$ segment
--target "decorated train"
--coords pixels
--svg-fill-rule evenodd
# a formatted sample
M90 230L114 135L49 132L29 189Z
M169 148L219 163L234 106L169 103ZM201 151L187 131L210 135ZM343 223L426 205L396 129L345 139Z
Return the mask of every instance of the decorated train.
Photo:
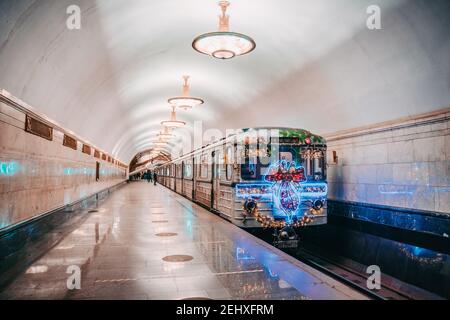
M242 228L273 228L286 238L295 239L295 228L327 223L326 143L324 138L302 129L284 128L253 128L239 130L226 138L193 151L169 162L164 163L155 169L158 175L158 182L172 190L199 204Z

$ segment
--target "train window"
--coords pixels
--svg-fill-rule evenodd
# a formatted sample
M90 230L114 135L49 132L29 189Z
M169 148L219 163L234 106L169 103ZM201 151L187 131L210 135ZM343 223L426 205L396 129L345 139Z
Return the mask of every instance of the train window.
M249 161L246 161L245 163L241 165L241 175L242 179L247 180L255 180L257 177L257 164L253 163Z
M234 161L233 160L232 148L230 145L226 150L225 160L226 172L226 180L232 180L233 165Z
M279 159L281 160L285 160L287 162L292 162L293 158L293 157L292 153L288 151L286 152L279 151L281 152L280 153Z
M316 180L316 181L325 179L325 151L321 149L304 149L301 155L303 159L303 165L305 169L308 179L312 180Z
M184 169L184 178L189 179L193 178L192 177L192 162L190 161L186 161Z
M215 158L214 163L215 167L214 172L214 178L221 178L223 169L222 159L222 152L221 150L217 150L215 153Z
M325 178L325 152L318 150L317 150L313 159L313 168L314 180L324 180Z
M200 172L201 168L200 163L200 156L196 156L194 162L195 160L195 171L196 177L200 177L201 173Z
M176 176L177 178L181 178L182 176L182 164L180 163L181 164L177 164L176 172Z
M200 177L203 178L208 178L208 158L207 154L203 154L201 155L200 164Z
M255 157L246 155L244 159L245 161L241 166L241 178L244 180L257 180L264 179L264 176L268 174L271 165L273 161L282 160L289 162L294 162L299 164L298 159L298 147L290 145L281 146L277 147L272 145L270 146L264 147L257 150L257 161L255 161ZM275 155L275 159L273 158Z

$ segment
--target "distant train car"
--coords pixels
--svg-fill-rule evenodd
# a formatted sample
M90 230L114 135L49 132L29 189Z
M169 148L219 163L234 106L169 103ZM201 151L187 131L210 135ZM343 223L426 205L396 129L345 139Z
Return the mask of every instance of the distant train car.
M166 163L157 168L160 183L178 193L218 214L241 228L273 228L284 231L284 238L296 239L294 228L327 223L326 143L324 139L305 130L288 128L256 128L240 130L235 134Z

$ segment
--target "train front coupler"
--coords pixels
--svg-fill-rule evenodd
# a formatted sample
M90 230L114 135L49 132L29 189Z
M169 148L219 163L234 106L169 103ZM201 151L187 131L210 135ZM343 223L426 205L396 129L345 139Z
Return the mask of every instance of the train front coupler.
M299 237L292 226L286 226L280 229L274 229L273 238L274 236L273 245L276 247L280 249L297 248L298 246L299 241Z

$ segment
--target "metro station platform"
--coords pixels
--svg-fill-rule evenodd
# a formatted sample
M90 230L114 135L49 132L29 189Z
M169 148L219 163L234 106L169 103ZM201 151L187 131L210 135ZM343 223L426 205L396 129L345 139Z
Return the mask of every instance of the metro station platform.
M39 258L0 292L0 299L244 299L367 299L364 295L304 264L208 211L192 203L186 199L161 186L145 182L132 182L114 192L103 202L70 230L66 232L56 246L51 247ZM73 265L81 267L81 289L67 289L68 267Z

